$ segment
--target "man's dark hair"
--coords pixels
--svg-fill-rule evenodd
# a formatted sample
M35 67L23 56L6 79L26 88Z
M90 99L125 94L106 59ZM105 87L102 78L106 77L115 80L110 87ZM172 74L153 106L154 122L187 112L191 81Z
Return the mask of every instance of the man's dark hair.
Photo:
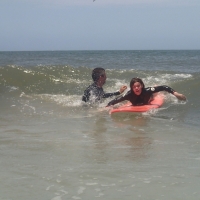
M93 68L92 74L92 78L94 82L97 82L99 79L101 75L104 75L102 74L106 71L105 70L104 68L95 68L94 70Z

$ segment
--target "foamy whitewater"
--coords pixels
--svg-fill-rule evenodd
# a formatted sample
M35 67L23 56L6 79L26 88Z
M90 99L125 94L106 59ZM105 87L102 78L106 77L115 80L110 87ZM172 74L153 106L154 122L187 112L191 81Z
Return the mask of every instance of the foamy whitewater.
M199 99L200 89L200 51L48 51L39 52L0 52L0 162L1 166L0 175L0 200L33 200L37 199L48 200L75 200L79 199L86 200L90 199L115 200L170 200L196 200L200 198L199 186L200 180L200 107ZM100 104L88 105L81 101L84 89L92 83L91 72L94 67L102 67L106 69L107 79L104 89L105 92L114 92L119 90L120 86L125 84L129 87L130 79L137 76L144 80L145 86L166 85L183 94L187 97L187 102L178 101L173 95L164 92L165 102L161 108L144 113L134 113L109 115L109 109L105 107L112 98L106 100Z

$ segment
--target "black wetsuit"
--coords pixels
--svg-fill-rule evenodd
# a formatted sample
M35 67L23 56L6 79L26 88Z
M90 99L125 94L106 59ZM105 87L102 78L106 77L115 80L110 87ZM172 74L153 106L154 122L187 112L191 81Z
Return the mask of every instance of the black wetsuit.
M164 91L168 92L172 94L175 92L173 89L167 86L163 85L163 86L150 87L144 88L142 89L142 93L139 95L137 95L133 92L131 90L127 92L124 96L117 98L109 102L107 106L113 105L123 101L126 100L130 101L133 105L147 105L149 102L153 94L157 92Z
M82 98L82 101L86 102L90 101L94 103L95 102L101 102L102 98L106 98L111 97L117 95L121 94L119 93L121 92L108 93L104 93L103 88L101 87L99 87L94 83L90 85L84 92L84 94Z

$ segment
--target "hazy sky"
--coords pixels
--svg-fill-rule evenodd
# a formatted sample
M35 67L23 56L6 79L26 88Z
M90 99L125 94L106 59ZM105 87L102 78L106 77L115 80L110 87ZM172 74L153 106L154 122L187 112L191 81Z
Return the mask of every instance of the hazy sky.
M45 50L134 50L179 49L200 49L200 0L95 0L93 3L93 0L0 0L0 51Z

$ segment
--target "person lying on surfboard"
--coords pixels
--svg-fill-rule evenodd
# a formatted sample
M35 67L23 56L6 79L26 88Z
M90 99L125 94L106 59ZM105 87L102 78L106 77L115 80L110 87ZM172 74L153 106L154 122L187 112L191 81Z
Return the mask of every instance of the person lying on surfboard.
M111 101L107 104L107 107L113 105L114 105L125 100L127 100L131 102L133 106L143 105L147 105L152 100L152 96L153 94L161 91L165 91L172 94L178 98L180 100L186 101L186 97L182 94L178 93L168 86L164 85L160 86L150 87L145 88L145 86L143 82L140 78L133 78L130 82L130 89L125 95L115 99Z
M119 91L117 92L109 93L105 93L102 87L105 84L106 80L106 76L105 69L103 68L94 68L92 72L92 78L94 82L94 83L87 87L88 88L84 91L84 95L82 97L82 101L87 102L101 102L103 98L106 98L114 96L119 95L124 92L127 88L127 86L121 86Z

